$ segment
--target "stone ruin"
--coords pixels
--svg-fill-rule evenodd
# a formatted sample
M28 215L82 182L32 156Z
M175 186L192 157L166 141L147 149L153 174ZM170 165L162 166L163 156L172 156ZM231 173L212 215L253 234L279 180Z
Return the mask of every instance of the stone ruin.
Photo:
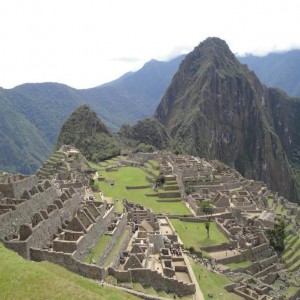
M90 197L85 197L86 187L70 180L61 182L57 179L44 179L35 175L31 176L15 175L6 174L0 178L0 223L4 225L0 227L0 239L6 247L13 250L26 259L37 261L46 260L63 266L69 270L86 277L99 280L110 274L124 281L131 279L144 285L151 285L155 289L168 289L178 295L194 294L195 290L195 285L189 277L175 233L171 231L169 223L164 220L159 221L152 211L125 201L126 213L116 213L113 205L105 202L90 200ZM102 235L109 235L113 237L101 256L90 265L83 262ZM132 224L120 252L109 267L104 267L103 263L128 224ZM176 246L178 250L178 257L173 259L165 253ZM181 277L176 279L177 272L183 272L188 281L184 282ZM160 228L169 228L168 234L160 232ZM161 260L160 269L156 270L156 260ZM145 249L147 245L153 247ZM168 249L161 252L161 248ZM151 257L154 261L147 261Z
M195 284L185 256L182 251L182 245L167 217L157 216L150 210L140 205L124 200L124 214L116 213L113 205L85 197L87 177L82 175L85 169L83 161L73 148L63 147L50 163L55 164L55 168L47 167L45 172L41 169L36 176L1 174L0 180L0 239L6 247L12 249L25 258L37 261L47 260L61 265L74 272L87 277L99 280L111 274L121 281L135 281L145 286L152 286L157 290L166 288L181 296L195 293ZM199 204L203 201L210 200L213 206L212 216L221 232L229 239L229 243L216 246L203 248L213 259L217 269L218 265L247 260L251 261L251 265L240 269L234 272L224 269L229 277L239 275L226 289L248 299L269 299L273 291L271 285L284 277L277 255L271 247L264 233L264 228L274 228L276 212L268 204L269 195L273 194L275 204L282 205L287 212L287 217L294 215L296 223L300 215L298 206L268 190L264 183L246 179L222 163L186 156L143 154L138 157L141 164L153 157L160 161L160 168L167 180L176 181L186 203L194 213L193 221L203 222L207 219ZM102 235L109 235L113 238L100 257L90 265L82 262ZM102 265L128 224L130 229L122 245L121 250L108 268ZM184 189L187 183L195 190L189 195L184 195Z
M298 228L300 217L300 210L297 204L292 203L277 194L270 191L263 182L245 179L236 171L217 161L206 161L198 158L170 155L163 155L160 159L162 173L167 176L175 176L182 192L188 186L191 193L182 197L194 213L195 217L185 219L196 222L205 222L208 216L202 211L201 202L209 200L212 205L212 214L210 218L214 219L221 232L229 239L229 243L222 244L214 247L204 247L203 250L208 253L219 270L226 272L234 283L225 288L229 291L235 293L246 299L279 299L281 295L271 284L283 283L281 278L286 272L282 270L278 256L274 251L264 233L266 228L273 228L276 221L276 213L273 208L269 206L269 197L273 196L275 205L281 205L286 212L285 220L294 228ZM252 262L248 267L240 268L232 272L222 264L242 262L246 260ZM291 234L298 234L292 228ZM291 216L295 216L294 222ZM235 274L241 274L237 278ZM297 294L300 294L299 286ZM286 289L285 285L282 290Z
M90 177L86 171L90 170L89 165L84 156L75 148L69 145L62 145L58 151L54 152L50 158L44 162L43 166L37 171L37 176L41 179L56 179L61 182L68 182L77 183L78 188L80 184L88 184Z
M151 210L144 209L142 206L124 200L124 205L128 215L128 221L132 224L133 234L126 249L120 255L119 262L115 270L110 273L120 280L124 279L125 274L129 274L144 286L152 286L155 290L167 289L180 296L182 296L195 293L195 284L192 279L191 271L188 267L187 258L183 255L182 250L183 245L180 244L174 229L169 221L167 217L158 217L153 214Z

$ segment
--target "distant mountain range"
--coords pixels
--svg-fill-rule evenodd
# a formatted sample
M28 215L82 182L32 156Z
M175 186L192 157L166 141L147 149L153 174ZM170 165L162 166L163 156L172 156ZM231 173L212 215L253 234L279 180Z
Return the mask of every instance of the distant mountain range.
M139 71L128 73L114 81L91 89L79 90L61 84L51 83L24 84L11 89L0 88L0 169L12 172L33 173L51 153L55 146L60 129L66 118L77 108L83 104L88 104L111 129L115 130L125 123L132 124L143 118L153 115L155 109L184 56L180 56L168 62L152 60L145 64Z
M265 84L270 87L274 87L279 88L286 92L289 96L300 97L300 50L294 50L282 53L271 53L265 56L260 57L251 55L243 57L238 57L240 62L247 65L249 69L254 71L260 80Z
M111 82L90 89L78 90L62 84L49 83L24 84L11 89L0 88L0 169L12 172L33 173L51 153L55 146L61 126L66 119L75 109L84 104L89 105L111 130L115 131L125 123L131 124L153 115L157 106L169 85L181 62L186 56L182 55L168 62L152 60L147 63L137 72L130 72ZM299 71L300 57L300 50L279 54L271 54L263 58L252 56L238 58L241 62L247 64L265 84L283 88L288 94L299 95L300 77Z

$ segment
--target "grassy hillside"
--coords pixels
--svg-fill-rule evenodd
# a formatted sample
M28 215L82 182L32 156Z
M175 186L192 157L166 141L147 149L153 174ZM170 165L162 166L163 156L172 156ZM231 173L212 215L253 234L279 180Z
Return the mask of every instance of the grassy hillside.
M0 299L100 299L106 299L111 300L118 299L122 300L139 299L131 295L121 292L109 287L102 287L96 282L72 273L57 265L46 262L37 263L25 260L12 251L8 250L0 243L0 275L1 273L0 288L1 292Z

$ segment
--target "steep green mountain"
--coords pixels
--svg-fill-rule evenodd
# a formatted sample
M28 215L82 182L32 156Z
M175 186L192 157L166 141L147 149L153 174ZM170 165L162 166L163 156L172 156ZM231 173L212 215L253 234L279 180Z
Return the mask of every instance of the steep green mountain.
M1 120L0 125L0 168L10 172L33 173L51 153L54 147L62 125L66 118L77 108L83 104L88 104L109 127L116 130L124 123L132 124L141 119L153 114L160 99L176 71L183 56L167 62L151 61L145 64L143 68L135 72L128 73L114 81L91 89L79 90L57 83L46 83L24 84L11 89L0 89Z
M63 123L57 143L58 150L61 145L73 145L89 160L96 162L113 157L119 154L120 150L119 146L114 136L109 131L103 122L98 118L96 113L90 109L88 105L83 105L73 112L69 118Z
M124 145L137 150L144 151L149 151L156 149L160 150L165 149L172 149L173 145L173 140L169 135L165 128L157 119L153 118L148 118L137 122L138 123L132 126L125 124L121 127L118 133L118 136L120 140Z
M5 170L9 170L12 172L31 173L37 168L45 157L50 154L52 149L51 144L25 116L17 111L14 106L6 95L3 89L0 89L0 136L0 169Z
M35 126L40 133L46 137L50 144L54 145L55 144L62 124L69 114L82 104L82 98L78 95L78 91L65 85L54 83L37 83L35 84L24 84L9 90L5 90L7 96L17 111L23 115L31 123Z
M261 81L268 86L272 87L276 87L282 89L289 95L296 97L300 97L300 77L299 73L300 65L300 50L295 50L282 53L271 53L265 56L256 56L250 55L243 57L238 57L240 62L247 65L250 70L253 70Z
M225 42L217 38L209 38L197 46L184 60L180 66L156 111L155 117L165 125L172 138L184 144L188 153L211 159L218 159L235 168L246 177L265 181L270 187L293 201L299 201L296 181L287 154L291 161L291 154L299 160L300 131L299 116L297 119L300 104L298 100L293 100L280 91L267 88L260 83L256 76L237 60Z

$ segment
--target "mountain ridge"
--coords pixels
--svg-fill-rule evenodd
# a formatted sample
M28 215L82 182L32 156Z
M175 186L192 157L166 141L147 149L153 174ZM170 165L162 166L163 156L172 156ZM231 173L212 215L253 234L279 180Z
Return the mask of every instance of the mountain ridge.
M141 69L136 72L128 73L113 82L87 90L78 90L63 84L50 82L44 83L26 83L10 89L0 88L0 105L10 109L0 111L1 122L0 133L3 137L0 141L0 153L2 157L0 161L0 169L11 172L19 172L27 174L34 173L51 153L55 146L62 124L74 110L84 104L88 104L109 127L116 130L125 123L133 124L141 119L151 116L165 89L169 83L179 64L181 57L177 58L168 62L162 62L148 63L145 70ZM25 144L21 141L12 123L15 118L17 123L22 123L22 134L25 140L33 141ZM155 86L159 87L154 92L148 93L150 89L155 89ZM20 159L22 152L23 156L22 162ZM22 149L18 146L22 142ZM11 130L5 130L8 126ZM6 160L5 157L12 157ZM143 77L144 72L147 76Z
M279 101L291 101L284 93L278 93L275 89L269 90L261 84L256 75L245 66L239 63L225 42L217 38L208 38L197 46L183 61L180 66L155 113L155 117L165 125L172 138L186 145L187 152L210 159L217 159L237 169L243 176L264 181L272 188L294 201L298 200L297 184L294 178L294 174L289 164L286 153L277 134L273 119L275 110L271 106L277 96Z
M244 64L247 64L248 68L254 71L257 75L261 81L269 87L279 88L284 91L289 95L293 97L300 97L300 80L299 76L300 60L300 50L294 50L289 51L274 53L270 53L264 56L246 55L248 56L238 57L239 61Z

